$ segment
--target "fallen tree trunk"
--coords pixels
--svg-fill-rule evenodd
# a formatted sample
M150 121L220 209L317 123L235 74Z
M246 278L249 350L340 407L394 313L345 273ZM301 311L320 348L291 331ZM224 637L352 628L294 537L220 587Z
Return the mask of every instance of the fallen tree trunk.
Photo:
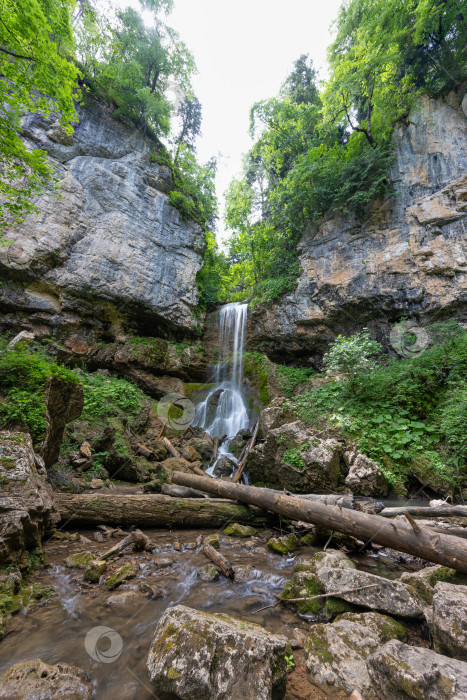
M382 517L391 518L401 515L405 515L407 513L413 517L427 518L446 517L455 517L460 516L467 517L467 506L461 505L452 505L446 504L442 506L426 506L409 506L411 505L396 507L384 508L380 514Z
M247 462L248 456L251 450L255 445L257 437L259 426L259 418L256 423L254 431L252 437L248 443L244 453L240 460L237 468L233 476L233 483L239 482L242 475Z
M234 579L234 570L232 564L221 554L213 547L210 545L206 545L202 548L202 552L227 578Z
M383 509L382 504L371 497L357 496L350 494L294 494L287 491L283 492L275 491L276 493L311 501L316 501L320 502L324 505L331 505L372 514L380 513Z
M175 472L171 482L187 486L263 508L289 519L310 522L335 531L341 532L367 542L373 542L467 573L467 541L461 538L434 532L426 528L420 528L417 533L406 520L394 522L378 515L371 515L357 511L323 504L318 501L308 501L304 499L278 494L268 489L235 484L224 481Z
M162 441L168 452L175 458L180 459L181 457L180 453L178 451L172 444L168 438L164 437Z
M206 498L209 496L202 492L189 488L172 484L162 484L161 489L161 493L172 497L183 498Z
M216 528L224 526L231 522L261 526L268 518L268 514L255 508L249 508L228 500L216 499L185 499L156 494L139 495L111 494L66 494L56 493L55 497L61 516L62 526L72 522L96 526L100 524L123 525L133 525L139 527L197 527Z
M136 548L140 550L151 551L155 548L155 544L151 541L149 537L139 530L135 530L111 548L98 557L102 560L107 560L119 555L125 548L131 545L135 545Z

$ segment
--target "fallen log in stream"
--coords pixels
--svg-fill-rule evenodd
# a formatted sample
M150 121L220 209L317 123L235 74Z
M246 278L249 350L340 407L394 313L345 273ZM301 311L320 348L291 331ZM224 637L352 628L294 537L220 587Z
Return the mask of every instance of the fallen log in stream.
M358 511L324 504L319 501L302 499L277 493L266 488L258 488L179 472L175 472L172 477L172 482L265 509L289 519L310 522L335 531L341 532L367 542L372 542L428 560L467 573L467 540L450 535L442 535L424 527L415 527L408 521L392 521L378 515L372 515Z
M92 525L106 524L121 525L133 525L140 528L161 527L181 527L206 528L226 526L229 522L262 526L269 516L263 511L223 499L177 498L156 494L145 495L133 494L129 495L123 494L73 494L56 493L55 497L61 516L62 525L68 523Z

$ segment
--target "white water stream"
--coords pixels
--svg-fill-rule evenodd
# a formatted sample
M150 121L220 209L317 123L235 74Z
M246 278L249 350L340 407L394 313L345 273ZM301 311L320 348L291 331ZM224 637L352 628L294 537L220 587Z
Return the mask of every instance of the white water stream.
M219 323L218 362L215 368L214 380L216 385L196 408L194 424L208 432L213 438L227 435L227 439L219 447L218 460L223 456L228 456L234 463L237 459L228 450L229 439L233 438L241 430L249 427L249 417L243 389L243 360L248 304L231 303L222 307L219 312ZM207 471L212 474L216 462Z

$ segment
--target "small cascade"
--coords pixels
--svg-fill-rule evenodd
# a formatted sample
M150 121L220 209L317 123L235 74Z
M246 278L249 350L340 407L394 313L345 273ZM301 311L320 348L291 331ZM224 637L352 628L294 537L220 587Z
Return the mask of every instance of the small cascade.
M245 338L248 304L230 303L221 308L219 314L219 323L218 362L215 367L214 376L215 385L204 400L197 406L195 416L194 425L207 431L213 438L227 435L227 439L219 448L218 459L223 456L228 456L232 461L236 461L235 457L228 452L229 439L233 438L241 430L249 427L249 416L243 389L243 355ZM215 464L207 471L212 472Z

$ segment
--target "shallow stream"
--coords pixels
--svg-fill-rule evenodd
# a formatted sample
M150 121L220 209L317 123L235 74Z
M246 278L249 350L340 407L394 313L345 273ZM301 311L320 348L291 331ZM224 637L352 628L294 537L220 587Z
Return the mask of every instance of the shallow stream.
M50 566L39 575L39 582L44 586L54 586L56 595L26 615L19 615L14 618L13 629L0 644L0 672L20 661L37 658L49 663L64 662L72 663L85 670L94 683L97 698L101 700L115 700L119 698L144 700L156 697L148 682L145 664L157 622L167 607L180 604L209 612L221 612L262 625L269 630L293 637L293 628L308 629L311 622L283 606L256 611L275 602L276 598L292 575L296 558L269 553L264 541L257 538L242 540L221 536L221 551L232 563L236 572L236 581L231 581L221 576L219 581L204 583L197 576L197 568L206 564L207 560L195 545L199 535L211 535L213 531L187 530L171 533L159 530L144 530L157 546L157 551L126 554L110 562L105 578L122 565L132 563L138 567L138 575L110 593L100 585L83 583L83 570L64 567L64 558L74 553L89 550L98 556L119 541L114 538L86 545L72 541L62 542L50 541L43 546ZM121 655L111 663L103 663L92 659L85 648L85 638L89 631L98 626L104 626L116 631L121 637L123 645ZM356 560L359 567L391 578L399 575L407 566L394 559L395 553L382 550L376 553L362 554ZM143 581L163 588L163 596L156 600L139 591L138 586ZM109 604L109 600L126 591L135 591L135 596L121 604ZM310 694L287 694L287 700L327 697L317 690ZM298 556L311 556L318 548L302 547ZM110 642L104 639L98 649L105 653ZM83 535L92 540L93 532L81 531Z

